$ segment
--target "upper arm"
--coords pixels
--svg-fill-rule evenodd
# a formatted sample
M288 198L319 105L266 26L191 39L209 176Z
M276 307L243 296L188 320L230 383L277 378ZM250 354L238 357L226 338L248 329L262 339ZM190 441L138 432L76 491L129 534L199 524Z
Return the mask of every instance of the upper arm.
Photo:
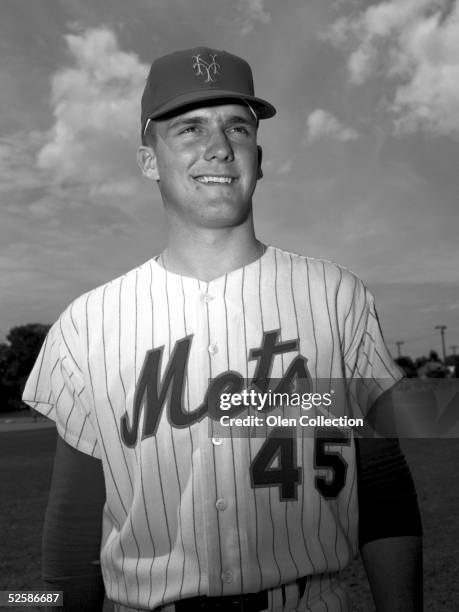
M50 329L25 386L23 394L23 401L55 422L60 437L77 449L87 454L100 459L101 455L98 438L98 430L93 399L85 368L87 361L87 345L83 341L72 314L71 305L59 318Z
M54 466L48 505L45 518L43 541L43 577L48 578L100 574L100 568L97 563L100 553L102 513L106 497L102 464L100 460L75 449L58 436Z
M375 540L389 537L408 536L421 536L422 528L415 487L409 467L397 439L370 438L356 440L356 452L358 483L359 521L359 534L360 546Z

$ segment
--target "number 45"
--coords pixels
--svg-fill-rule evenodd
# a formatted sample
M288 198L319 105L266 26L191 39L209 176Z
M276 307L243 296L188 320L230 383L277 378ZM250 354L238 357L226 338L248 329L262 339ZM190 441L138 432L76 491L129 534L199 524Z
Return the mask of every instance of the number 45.
M250 467L251 483L253 488L279 486L279 496L281 501L287 501L297 499L297 488L302 479L302 468L297 466L296 458L297 444L296 432L294 428L274 428L253 460ZM315 487L326 500L336 498L344 487L347 473L347 463L338 450L331 450L331 446L350 445L350 434L337 429L319 429L315 431L314 450L314 469L326 469L332 472L331 478L320 476L315 476ZM273 465L277 459L277 466Z

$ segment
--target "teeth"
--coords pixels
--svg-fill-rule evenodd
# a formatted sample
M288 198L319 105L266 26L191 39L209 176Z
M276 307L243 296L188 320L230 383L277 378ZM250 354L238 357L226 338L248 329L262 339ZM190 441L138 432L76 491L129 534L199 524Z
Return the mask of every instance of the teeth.
M234 180L230 177L218 176L199 176L195 178L198 181L206 184L211 182L220 183L225 183L229 184Z

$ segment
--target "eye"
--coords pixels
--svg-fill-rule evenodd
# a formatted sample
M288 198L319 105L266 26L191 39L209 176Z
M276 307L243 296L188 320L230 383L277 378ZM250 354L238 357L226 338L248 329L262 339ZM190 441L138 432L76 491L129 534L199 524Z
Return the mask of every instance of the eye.
M191 125L193 126L188 126L181 130L180 133L181 134L196 134L200 132L200 127L196 125Z
M245 135L249 135L250 133L249 129L246 126L242 125L238 125L231 127L230 130L235 133Z

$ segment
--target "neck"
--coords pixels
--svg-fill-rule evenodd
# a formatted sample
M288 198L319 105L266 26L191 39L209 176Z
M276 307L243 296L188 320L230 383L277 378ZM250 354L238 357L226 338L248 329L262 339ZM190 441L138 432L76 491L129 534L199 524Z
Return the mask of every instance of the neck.
M195 232L191 231L177 233L172 231L169 233L167 245L159 258L159 262L167 271L186 276L190 276L205 281L210 281L256 260L262 255L265 249L264 245L256 239L252 224L249 232L246 228L240 231L236 228L217 230L211 230Z

